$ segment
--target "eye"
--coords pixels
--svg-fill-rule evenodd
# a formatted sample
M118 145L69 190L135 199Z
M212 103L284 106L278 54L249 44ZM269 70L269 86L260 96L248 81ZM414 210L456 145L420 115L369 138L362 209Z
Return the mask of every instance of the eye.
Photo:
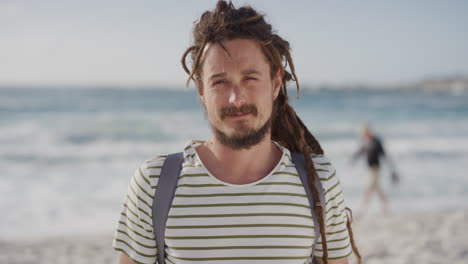
M243 79L245 80L257 80L257 78L250 76L248 76Z
M218 80L213 82L213 86L220 85L225 83L225 80Z

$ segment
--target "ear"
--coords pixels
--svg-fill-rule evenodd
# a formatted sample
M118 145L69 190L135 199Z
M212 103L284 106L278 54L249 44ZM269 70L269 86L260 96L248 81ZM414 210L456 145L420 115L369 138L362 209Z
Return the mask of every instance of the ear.
M205 102L203 87L203 85L201 79L197 79L195 82L195 84L197 88L197 92L201 102L204 104Z
M273 79L273 99L276 99L281 89L282 81L282 76L281 71L282 70L278 69Z

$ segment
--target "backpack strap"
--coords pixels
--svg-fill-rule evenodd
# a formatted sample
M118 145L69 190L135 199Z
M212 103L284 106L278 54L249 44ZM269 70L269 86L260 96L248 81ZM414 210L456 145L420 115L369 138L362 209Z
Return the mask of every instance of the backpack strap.
M153 227L157 248L157 252L158 264L165 264L165 234L166 224L169 212L174 196L182 166L184 159L183 152L167 155L162 167L152 206L152 213Z
M295 152L291 152L292 160L297 170L309 201L310 206L312 215L314 222L315 239L312 247L312 251L311 258L314 259L314 254L315 250L318 240L320 232L320 228L318 224L318 217L315 213L313 209L314 201L311 191L309 187L309 177L308 177L303 154ZM320 201L315 201L320 203L324 212L324 217L326 212L325 202L325 198L322 185L318 175L316 172L315 177L315 183L318 188L319 196Z

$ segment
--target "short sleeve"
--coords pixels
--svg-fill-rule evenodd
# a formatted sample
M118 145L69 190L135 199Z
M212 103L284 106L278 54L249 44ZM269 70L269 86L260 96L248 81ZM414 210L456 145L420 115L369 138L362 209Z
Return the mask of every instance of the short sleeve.
M349 234L346 223L347 223L347 218L345 209L346 207L344 199L343 191L339 177L337 175L336 170L325 156L317 156L313 158L314 164L321 181L326 202L326 217L325 215L326 236L328 251L328 259L337 259L346 257L351 254L352 250L350 242ZM323 249L322 238L319 237L314 255L318 257L323 257Z
M157 252L156 243L153 231L152 216L152 205L159 175L163 159L146 160L135 172L130 181L127 192L124 199L122 209L118 219L117 227L114 235L113 244L114 249L124 253L136 263L152 264L157 262Z

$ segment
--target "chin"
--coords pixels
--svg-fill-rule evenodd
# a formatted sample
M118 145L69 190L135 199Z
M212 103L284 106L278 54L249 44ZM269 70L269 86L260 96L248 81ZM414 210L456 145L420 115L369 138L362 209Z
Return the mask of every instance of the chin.
M231 148L235 150L247 149L260 143L265 137L270 130L271 126L271 119L264 123L264 125L257 128L248 127L245 122L240 122L241 125L236 128L223 126L226 129L221 129L218 127L212 125L213 132L220 143Z

